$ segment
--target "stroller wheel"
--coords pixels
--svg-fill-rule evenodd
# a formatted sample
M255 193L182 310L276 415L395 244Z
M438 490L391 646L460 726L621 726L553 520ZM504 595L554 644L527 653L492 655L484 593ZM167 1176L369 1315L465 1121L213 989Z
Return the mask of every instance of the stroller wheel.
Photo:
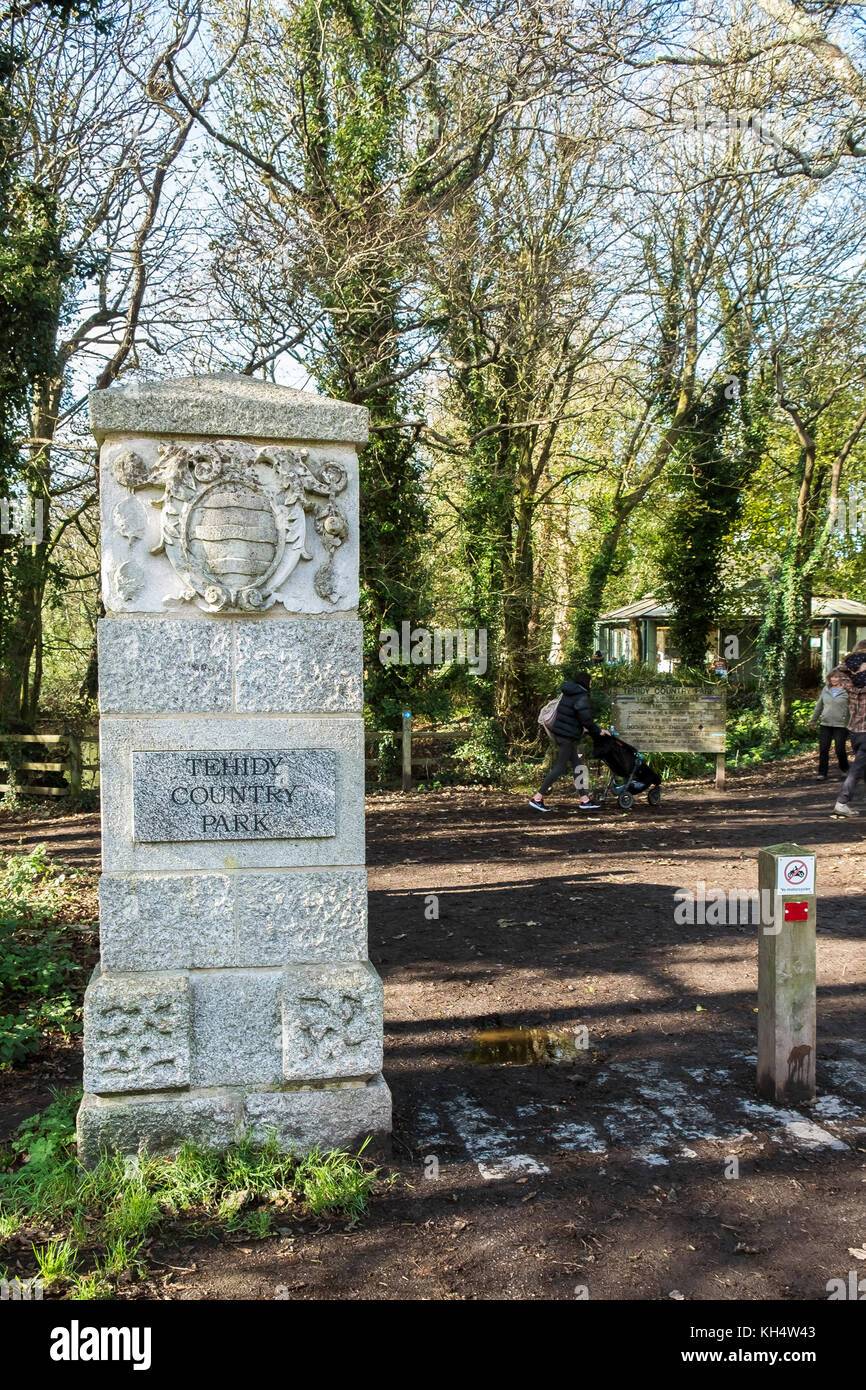
M657 806L661 803L661 788L657 786L652 786L647 793L647 798L650 805Z
M634 798L632 794L628 792L621 792L617 798L619 807L623 810L630 810L634 803Z

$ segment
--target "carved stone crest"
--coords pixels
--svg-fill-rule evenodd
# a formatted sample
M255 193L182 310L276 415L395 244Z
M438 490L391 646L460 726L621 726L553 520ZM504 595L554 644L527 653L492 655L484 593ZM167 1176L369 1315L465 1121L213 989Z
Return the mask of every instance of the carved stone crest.
M165 554L182 583L184 601L201 600L211 611L254 611L268 609L299 562L313 559L306 547L306 516L310 514L327 556L313 578L317 594L332 603L339 597L332 561L336 551L349 534L348 521L334 499L347 487L347 473L341 465L329 459L315 472L308 462L308 450L280 446L256 447L239 441L217 440L192 444L176 443L161 446L156 464L148 470L137 455L125 451L115 462L115 478L128 489L162 486L160 541L151 553Z

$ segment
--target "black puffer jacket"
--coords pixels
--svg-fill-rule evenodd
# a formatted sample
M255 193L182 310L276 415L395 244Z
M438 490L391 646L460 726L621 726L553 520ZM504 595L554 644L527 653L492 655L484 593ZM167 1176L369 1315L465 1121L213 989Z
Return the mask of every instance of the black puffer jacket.
M554 736L558 739L579 740L586 729L595 741L600 737L600 727L593 721L588 691L582 686L567 680L561 687L561 697L554 725Z

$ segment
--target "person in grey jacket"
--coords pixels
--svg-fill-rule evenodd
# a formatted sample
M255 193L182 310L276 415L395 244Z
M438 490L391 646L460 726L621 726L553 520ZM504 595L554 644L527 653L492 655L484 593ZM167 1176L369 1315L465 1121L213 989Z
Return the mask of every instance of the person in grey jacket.
M849 712L849 697L840 677L835 671L831 671L815 705L809 726L819 725L819 763L818 780L826 780L828 775L830 746L834 744L839 769L847 773L849 766L847 751Z

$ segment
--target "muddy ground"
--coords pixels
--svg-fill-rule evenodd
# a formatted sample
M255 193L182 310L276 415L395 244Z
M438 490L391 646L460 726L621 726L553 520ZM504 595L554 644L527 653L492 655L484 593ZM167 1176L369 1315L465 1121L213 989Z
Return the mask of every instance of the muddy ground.
M556 812L538 816L520 795L469 789L369 798L370 955L385 980L385 1074L394 1096L394 1184L383 1188L360 1225L289 1220L276 1238L231 1244L211 1240L153 1247L158 1277L120 1296L183 1299L456 1299L825 1300L828 1280L866 1274L866 978L863 852L866 820L830 820L835 782L817 783L811 758L732 776L724 794L696 782L665 789L661 808L582 815L566 782L549 799ZM818 854L818 1103L786 1111L760 1102L755 1091L757 926L677 925L673 895L678 889L756 887L758 848L793 840ZM0 852L45 842L56 856L80 867L98 864L98 819L84 815L0 825ZM589 1043L563 1062L533 1056L520 1065L479 1061L476 1033L507 1027L547 1029ZM47 1082L74 1075L81 1063L73 1054L43 1058L0 1078L0 1125L43 1102Z

